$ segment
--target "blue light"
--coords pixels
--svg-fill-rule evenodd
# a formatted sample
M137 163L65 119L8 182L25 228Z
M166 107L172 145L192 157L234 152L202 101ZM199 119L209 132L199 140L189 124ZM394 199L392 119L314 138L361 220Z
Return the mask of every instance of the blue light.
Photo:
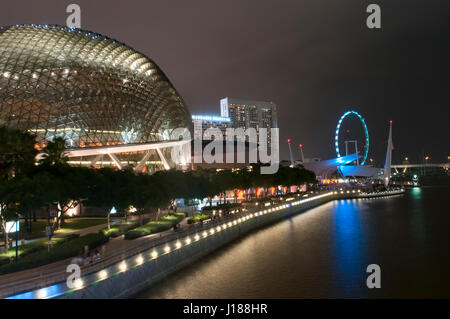
M197 120L215 122L229 122L231 121L230 118L216 116L206 115L192 115L192 120Z
M363 117L357 112L352 110L353 111L347 111L340 119L337 126L335 138L336 152L338 157L341 157L339 147L339 133L341 125L341 124L346 117L352 114L355 114L360 120L364 128L366 144L365 151L361 165L364 165L367 159L369 150L369 135L367 126Z

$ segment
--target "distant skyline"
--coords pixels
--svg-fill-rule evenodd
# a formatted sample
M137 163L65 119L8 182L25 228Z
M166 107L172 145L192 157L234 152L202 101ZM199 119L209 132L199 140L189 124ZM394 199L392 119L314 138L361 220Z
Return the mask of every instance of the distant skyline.
M449 2L417 0L405 2L344 0L272 1L196 1L115 1L55 0L31 1L17 0L0 4L0 20L2 25L32 23L65 24L66 18L65 8L71 3L80 4L82 11L82 28L103 34L125 43L154 60L168 77L184 99L191 113L220 114L220 99L228 96L251 100L272 101L278 105L278 122L280 129L281 159L289 159L286 139L291 138L294 144L303 143L306 157L330 158L334 156L334 131L339 118L347 109L355 109L365 117L371 138L369 157L374 157L380 163L384 161L387 142L389 120L393 119L394 163L401 162L406 155L414 163L424 154L431 156L432 162L445 162L450 155L449 106L450 43ZM382 30L369 30L365 24L367 14L365 10L369 3L378 3L382 10Z

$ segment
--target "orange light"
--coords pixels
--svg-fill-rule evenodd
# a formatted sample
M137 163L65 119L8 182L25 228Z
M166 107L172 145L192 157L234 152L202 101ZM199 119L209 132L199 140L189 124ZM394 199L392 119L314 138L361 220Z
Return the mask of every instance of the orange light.
M256 194L258 199L259 197L260 199L263 190L261 189L263 188L258 187L257 190Z

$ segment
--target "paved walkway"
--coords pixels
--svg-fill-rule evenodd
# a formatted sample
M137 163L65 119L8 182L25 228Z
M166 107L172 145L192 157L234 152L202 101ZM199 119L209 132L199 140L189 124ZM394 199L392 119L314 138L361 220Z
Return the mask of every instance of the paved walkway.
M36 283L36 286L43 287L47 284L45 278L48 274L65 272L68 265L72 263L73 257L49 264L34 268L5 275L0 275L0 298L5 296L6 289L10 289L13 284L25 282L30 283ZM175 232L172 227L171 229L155 234L153 234L132 240L125 240L123 235L119 237L111 239L104 245L104 254L101 259L108 259L109 257L126 254L127 250L140 245L144 245L148 242L173 234ZM86 233L96 232L102 228L106 227L106 223L105 225L99 225L76 231L70 233ZM190 226L187 223L188 218L184 218L180 223L182 229ZM139 216L133 216L134 217L127 220L136 220ZM67 235L68 233L54 235L56 236ZM162 215L168 211L161 212ZM2 292L2 287L4 291Z
M81 236L92 233L96 233L107 226L107 223L103 224L102 224L75 230L68 232L64 232L58 233L53 235L53 237L62 237L70 235L78 234ZM40 238L27 239L23 241L25 245L30 243L44 239L47 239L47 237L38 237ZM113 225L117 223L122 221L121 219L111 220L111 225ZM12 237L11 245L12 243L12 248L15 248L15 241ZM18 240L18 247L22 246L22 240ZM2 246L1 250L4 250L4 246ZM94 218L97 219L101 219L99 218Z

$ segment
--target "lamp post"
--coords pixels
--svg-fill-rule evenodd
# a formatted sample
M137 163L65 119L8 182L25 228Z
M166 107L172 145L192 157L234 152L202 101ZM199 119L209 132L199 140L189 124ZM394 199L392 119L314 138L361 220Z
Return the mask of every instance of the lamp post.
M425 172L424 175L425 175L427 171L427 167L426 167L428 164L428 162L430 158L431 157L427 156L425 158L425 169L424 167Z
M16 221L16 226L15 243L15 260L17 263L18 259L18 234L19 230L18 228L20 227L18 227L20 219L19 220L20 216L19 215L19 217Z
M111 207L113 208L108 212L107 217L107 227L108 231L109 231L111 227L110 222L110 215L113 215L117 213L117 211L115 207Z

